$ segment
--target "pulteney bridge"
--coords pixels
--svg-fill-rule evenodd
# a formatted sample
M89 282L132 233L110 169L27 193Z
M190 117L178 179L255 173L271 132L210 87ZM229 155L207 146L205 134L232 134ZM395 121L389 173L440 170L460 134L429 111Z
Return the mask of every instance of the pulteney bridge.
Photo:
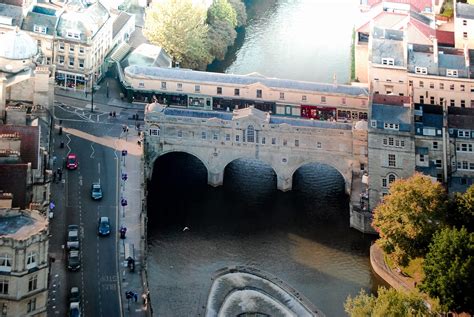
M145 171L147 179L151 179L155 160L162 155L172 152L183 152L193 155L203 163L208 172L208 183L213 186L223 185L225 167L234 160L245 158L258 159L270 165L276 173L278 189L284 191L292 190L293 173L303 165L310 163L322 163L335 167L344 178L346 193L351 194L353 175L358 175L367 163L367 129L366 123L351 124L288 118L274 116L251 107L230 112L200 111L165 107L156 103L147 105L145 113L145 136L144 140L145 162Z

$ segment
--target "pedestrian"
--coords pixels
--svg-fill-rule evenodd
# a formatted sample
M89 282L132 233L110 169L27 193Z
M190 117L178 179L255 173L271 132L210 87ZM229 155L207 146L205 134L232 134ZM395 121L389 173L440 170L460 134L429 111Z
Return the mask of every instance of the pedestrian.
M138 294L135 292L133 293L134 301L137 302L138 298Z
M56 171L54 171L53 174L53 182L56 182Z
M113 116L115 119L116 115L116 112L114 110L113 112Z
M62 179L62 169L60 168L59 167L57 171L58 175L58 180L61 181Z

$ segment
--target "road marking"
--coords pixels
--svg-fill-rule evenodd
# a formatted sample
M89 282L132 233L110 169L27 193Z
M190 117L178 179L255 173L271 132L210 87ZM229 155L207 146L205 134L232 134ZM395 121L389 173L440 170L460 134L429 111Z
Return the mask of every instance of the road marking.
M92 152L90 156L90 158L94 158L95 148L94 150L93 143L91 143L90 146L92 150Z
M71 141L70 134L68 133L67 132L66 136L68 139L68 141L66 145L68 149L67 155L69 155L71 151L71 149L69 145L69 144Z
M98 174L100 175L100 162L98 162ZM99 185L100 183L100 177L99 178Z
M82 186L83 185L83 181L82 176L79 176L79 185ZM80 204L80 201L79 202Z

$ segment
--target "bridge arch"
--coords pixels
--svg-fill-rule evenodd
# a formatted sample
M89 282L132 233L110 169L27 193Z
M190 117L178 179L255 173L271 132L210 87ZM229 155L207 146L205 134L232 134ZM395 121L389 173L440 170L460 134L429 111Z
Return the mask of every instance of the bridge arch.
M209 174L209 167L205 159L204 159L198 154L193 152L193 151L178 149L171 149L173 150L169 150L161 152L157 155L151 160L149 176L150 181L153 174L155 166L159 158L164 156L168 154L177 153L184 153L194 157L199 160L206 169Z
M233 163L240 160L246 160L257 161L263 163L267 166L272 169L273 173L278 177L278 170L273 166L272 162L270 162L262 158L257 158L249 156L241 155L226 159L221 166L222 172L222 176L224 176L226 168L232 163Z

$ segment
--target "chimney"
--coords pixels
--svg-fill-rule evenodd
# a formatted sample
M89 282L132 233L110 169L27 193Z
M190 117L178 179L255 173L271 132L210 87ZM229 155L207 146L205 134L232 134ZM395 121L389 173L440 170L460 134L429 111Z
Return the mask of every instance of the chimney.
M467 43L465 43L464 46L464 52L465 64L466 68L469 68L470 66L470 62L469 51Z
M433 47L433 52L434 62L437 66L438 62L438 53L439 55L438 48L438 42L436 37L432 37Z
M0 192L0 208L5 208L10 209L12 208L12 204L13 196L11 193L8 193Z

